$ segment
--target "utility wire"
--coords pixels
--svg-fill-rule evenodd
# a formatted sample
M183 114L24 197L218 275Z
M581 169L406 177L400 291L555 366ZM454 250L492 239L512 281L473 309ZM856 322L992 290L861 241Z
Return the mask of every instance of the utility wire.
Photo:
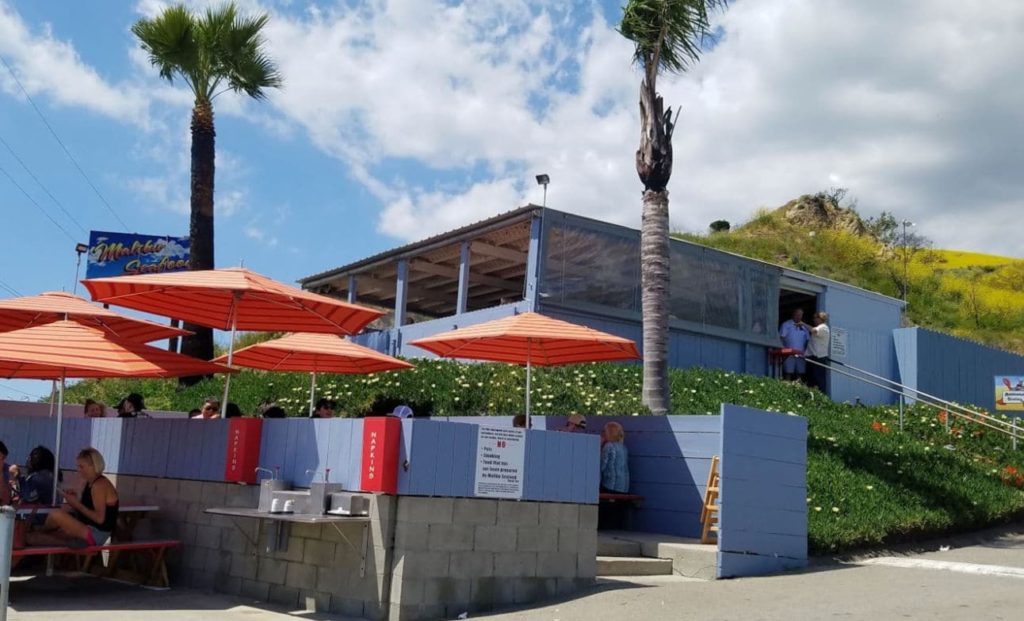
M35 397L37 395L15 388L8 385L0 385L0 390L5 390L14 392L31 397Z
M0 135L0 141L15 159L29 175L71 221L84 233L88 234L88 232L66 208L62 204L27 166L24 162L4 139Z
M0 288L2 288L16 296L21 296L22 294L12 287L6 283L0 280Z
M3 167L0 167L0 173L2 173L9 179L11 183L23 193L29 201L37 207L45 216L49 220L74 243L80 243L56 220L21 186L17 182Z
M115 218L121 225L126 232L129 228L110 204L104 197L93 183L55 131L20 81L10 65L4 57L0 54L0 59L32 107L78 171L101 201Z

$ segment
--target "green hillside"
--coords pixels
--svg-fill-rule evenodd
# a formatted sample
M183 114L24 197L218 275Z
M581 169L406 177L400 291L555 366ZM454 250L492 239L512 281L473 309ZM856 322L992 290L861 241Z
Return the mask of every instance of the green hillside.
M726 251L782 265L896 297L902 296L905 258L907 277L907 318L911 324L943 331L1000 348L1024 353L1024 260L950 250L934 249L910 231L906 252L902 243L902 230L892 216L863 220L854 209L839 207L834 197L823 193L801 197L777 209L760 211L748 222L729 231L700 234L677 233L677 237Z

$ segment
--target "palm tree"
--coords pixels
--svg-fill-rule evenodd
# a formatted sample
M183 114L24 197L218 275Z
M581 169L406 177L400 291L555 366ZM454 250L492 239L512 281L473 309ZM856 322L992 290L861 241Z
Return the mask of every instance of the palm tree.
M171 82L176 78L182 79L194 95L191 123L191 170L190 267L194 270L214 268L214 213L215 135L213 100L228 90L245 94L257 100L266 98L266 89L279 87L282 81L275 65L265 54L262 32L269 16L240 17L233 3L217 9L208 9L204 14L194 14L182 5L168 7L156 18L138 20L132 29L161 77ZM195 336L184 338L182 353L210 360L214 354L212 330L198 326L185 326L195 332Z
M641 272L644 370L643 401L654 414L666 414L670 409L668 374L668 327L670 294L669 201L667 187L672 171L672 136L678 115L673 119L671 107L666 110L656 84L660 72L682 73L698 61L703 42L711 36L709 13L726 5L728 0L629 0L618 32L635 44L634 61L643 71L640 93L641 140L636 155L637 172L644 186L640 254Z

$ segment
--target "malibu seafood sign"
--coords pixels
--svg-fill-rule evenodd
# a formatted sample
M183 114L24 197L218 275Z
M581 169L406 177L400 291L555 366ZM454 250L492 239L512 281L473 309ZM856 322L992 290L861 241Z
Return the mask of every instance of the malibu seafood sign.
M97 231L91 231L86 274L87 278L108 277L189 270L189 259L190 243L188 237L178 237Z
M996 409L1007 411L1024 411L1024 376L996 376L995 380L996 396Z

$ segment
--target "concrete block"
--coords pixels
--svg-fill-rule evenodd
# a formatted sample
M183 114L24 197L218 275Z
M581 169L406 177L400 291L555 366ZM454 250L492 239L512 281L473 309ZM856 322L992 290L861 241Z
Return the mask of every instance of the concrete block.
M224 498L226 494L225 483L209 482L203 482L202 484L200 501L207 507L213 507L224 506L225 503Z
M346 542L335 544L335 553L332 565L335 567L342 568L351 571L357 571L360 564L361 550L361 539L351 539L351 543ZM377 558L381 557L383 551L373 547L368 547L367 552L367 568L374 567Z
M287 566L285 585L302 590L310 590L315 589L317 576L317 567L306 563L299 563L289 562Z
M220 549L236 554L246 554L252 546L242 533L234 529L226 529L221 531Z
M222 506L244 508L254 508L258 507L259 488L255 486L229 485L226 490Z
M265 583L283 585L286 578L288 563L284 561L266 557L261 557L258 559L257 578L258 580Z
M494 575L494 553L470 551L471 552L453 552L450 557L448 576L455 578L473 578L490 576Z
M309 612L316 612L325 613L331 611L331 601L332 595L328 593L323 593L310 590L300 591L299 600L299 608Z
M535 526L539 524L539 503L507 500L509 501L497 501L497 524L512 526Z
M586 554L582 553L577 555L577 563L576 574L578 578L594 578L597 574L597 556L593 554Z
M183 522L175 525L177 526L176 533L170 537L180 540L182 546L188 548L196 545L197 531L197 526Z
M417 605L392 605L390 609L389 621L431 621L445 618L445 607L440 605L431 605L419 604Z
M206 568L207 564L207 557L210 552L208 548L192 547L194 548L184 550L182 554L183 565L189 570L202 570Z
M343 594L347 597L351 597L365 601L372 602L382 602L385 598L386 584L388 588L394 583L393 576L387 576L382 573L367 573L361 578L357 572L349 573L349 578Z
M517 533L517 550L521 552L536 552L557 550L558 542L558 531L557 527L544 525L545 526L529 526L519 527Z
M276 551L271 554L271 557L278 560L294 562L298 562L302 560L304 552L304 544L305 540L291 535L287 539L285 549Z
M299 596L299 589L283 585L271 584L269 591L269 601L289 608L294 609L298 606Z
M505 578L485 577L471 581L471 607L476 611L490 611L502 606L514 603L515 589L515 580Z
M412 605L422 603L424 595L424 587L426 580L417 578L409 578L397 576L392 581L390 594L390 598L391 603L396 604Z
M550 527L565 528L578 528L579 524L579 505L563 503L540 503L540 509L539 520L541 525Z
M474 549L478 551L491 552L511 552L516 550L517 542L517 529L513 527L507 527L503 525L479 525L475 527L474 542Z
M179 480L175 479L161 478L155 480L154 492L155 496L160 499L162 505L171 505L178 501L180 497L179 490Z
M520 578L515 580L515 603L530 603L552 598L557 595L557 580L553 578Z
M188 577L188 587L195 589L202 589L206 590L214 588L217 582L213 572L201 570L194 570L189 572Z
M395 526L395 539L394 546L396 551L404 550L411 551L428 549L428 537L430 525L422 523L411 523L398 521Z
M219 579L215 587L218 592L225 593L236 596L241 594L242 586L242 578L228 576Z
M537 554L530 552L516 552L510 553L494 554L494 576L499 578L526 577L533 577L537 575Z
M303 563L314 566L330 567L334 564L336 551L334 542L320 540L304 539Z
M537 554L537 576L544 578L561 578L576 577L577 573L577 555L572 553L556 552L542 552Z
M492 525L497 524L497 510L498 500L490 499L464 498L455 498L453 505L453 522L457 524Z
M390 602L374 601L366 601L361 603L363 610L361 618L373 621L384 621L388 616L391 606Z
M314 539L318 540L322 538L322 525L318 524L305 524L297 523L291 525L291 536L309 539Z
M315 588L317 591L337 594L345 591L349 581L349 576L347 572L335 568L319 567L316 570L316 577Z
M558 528L558 541L557 552L577 553L579 541L579 530L576 526L569 528Z
M594 556L598 556L599 542L597 531L584 530L580 529L577 535L577 554ZM638 551L635 555L639 555Z
M452 617L468 610L471 600L473 580L468 579L446 578L436 578L423 581L424 585L422 599L422 603L430 605L434 604L443 605L450 609L461 608Z
M452 524L435 524L429 524L428 546L429 550L446 552L455 551L467 551L473 549L474 541L474 529L472 525Z
M342 615L346 617L371 619L375 621L384 617L378 616L372 617L364 613L364 602L360 600L336 595L332 595L330 605L330 612Z
M448 575L450 553L434 551L412 552L406 552L400 556L396 554L394 569L394 575L406 578L430 578Z
M448 524L452 522L454 505L453 498L430 498L406 496L397 497L397 520L401 522L424 523L435 523Z
M579 528L582 530L595 530L596 532L598 517L598 505L578 505L579 517Z
M178 491L178 501L186 503L201 502L202 498L202 482L185 480L179 480Z
M220 550L210 550L208 553L206 570L211 571L215 573L218 581L228 578L230 574L231 559L232 553Z
M212 520L212 516L208 514L204 513L205 506L202 501L190 504L188 507L186 519L188 523L199 525L208 525Z
M256 580L258 564L255 555L237 554L231 554L231 559L229 571L229 575L249 580Z

